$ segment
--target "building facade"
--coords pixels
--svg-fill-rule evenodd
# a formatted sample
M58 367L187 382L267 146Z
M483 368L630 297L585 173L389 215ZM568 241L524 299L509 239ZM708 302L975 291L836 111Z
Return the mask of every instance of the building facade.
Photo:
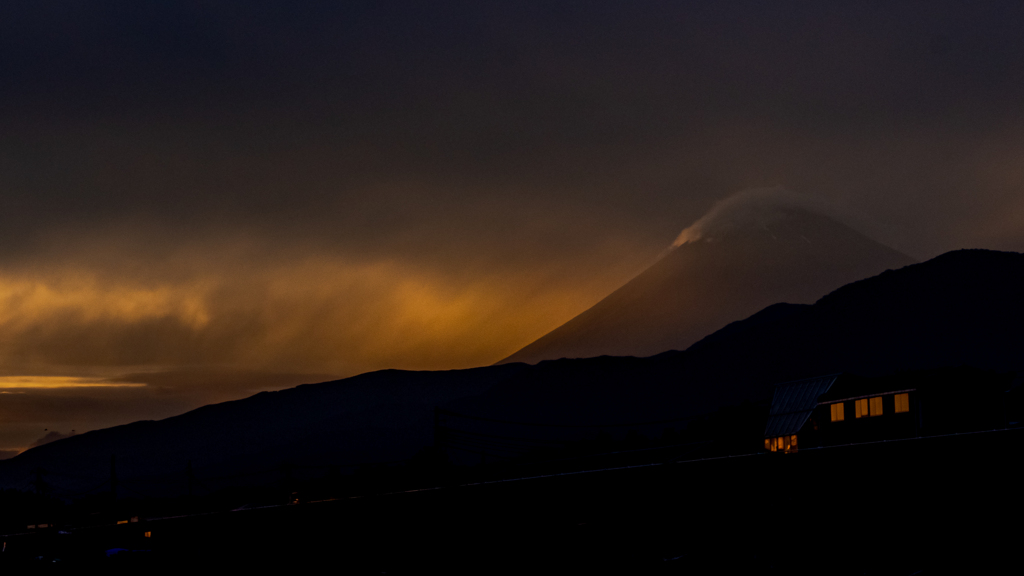
M764 450L772 452L795 452L801 447L829 446L1002 428L1007 426L1006 398L1014 375L961 367L900 373L882 377L862 377L846 374L835 374L780 384L775 389L764 436Z

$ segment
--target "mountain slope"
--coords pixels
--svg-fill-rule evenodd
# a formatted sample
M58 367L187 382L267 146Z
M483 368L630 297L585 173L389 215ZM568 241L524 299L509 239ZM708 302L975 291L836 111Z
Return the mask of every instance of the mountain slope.
M971 366L1006 371L1024 369L1024 301L1019 297L1024 289L1024 254L978 250L961 250L947 253L926 262L851 283L823 297L812 306L796 310L777 321L754 325L722 340L709 339L686 351L707 374L729 358L744 357L744 364L758 366L756 370L739 370L757 374L778 373L778 379L841 371L876 374L938 366Z
M703 414L748 400L769 398L774 383L840 372L872 376L891 374L901 371L960 366L1024 374L1024 283L1024 254L981 250L962 250L843 286L811 305L773 305L743 321L736 322L682 351L672 351L648 358L599 358L539 362L527 381L521 378L492 388L480 396L454 402L462 411L499 417L514 409L518 419L552 419L554 414L566 418L578 412L599 414L609 422L615 413L628 411L634 421Z
M109 457L115 454L120 478L146 477L151 491L177 493L185 464L191 461L199 478L269 470L288 462L305 465L370 463L409 458L431 442L433 408L461 397L478 394L524 370L523 364L462 370L427 372L384 370L337 381L305 385L275 392L263 392L248 398L201 407L181 415L158 421L145 421L84 433L25 451L14 458L0 462L0 487L22 486L33 470L41 466L62 480L66 489L79 489L109 477Z
M801 209L769 207L743 222L743 226L681 244L644 272L589 309L553 331L501 361L533 363L547 359L621 355L648 356L672 349L681 350L732 321L742 319L776 302L809 303L844 284L913 263L913 259L869 239L833 219Z

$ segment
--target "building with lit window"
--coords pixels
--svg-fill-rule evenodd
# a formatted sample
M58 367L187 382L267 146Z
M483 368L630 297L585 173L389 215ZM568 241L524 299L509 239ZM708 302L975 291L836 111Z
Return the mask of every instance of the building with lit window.
M821 377L776 385L765 430L764 449L771 452L795 452L801 444L810 446L808 436L804 430L811 417L818 408L818 399L830 390L840 375L830 375Z
M773 452L795 452L799 448L857 443L976 430L996 429L1007 426L1006 396L1014 376L962 367L901 373L882 377L862 377L846 374L835 374L780 384L775 389L765 430L764 449Z
M833 385L818 398L818 407L808 420L809 430L815 437L815 443L819 445L830 445L912 437L920 435L921 413L916 379L882 378L858 378L847 375L838 376Z

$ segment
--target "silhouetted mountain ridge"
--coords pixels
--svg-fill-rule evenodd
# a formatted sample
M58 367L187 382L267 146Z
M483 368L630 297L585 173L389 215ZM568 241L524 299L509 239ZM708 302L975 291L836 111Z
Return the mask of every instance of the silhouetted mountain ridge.
M696 342L691 348L706 345L711 342L725 340L753 327L771 323L788 317L811 306L807 304L778 303L769 306L745 319L732 322L721 329Z
M776 305L730 325L683 351L672 351L645 358L614 357L545 361L535 365L515 364L440 372L379 371L339 381L303 386L202 408L158 422L141 422L82 434L33 449L0 464L0 486L22 486L37 465L55 472L73 473L94 484L108 475L110 454L116 454L122 477L166 478L166 490L181 490L185 462L192 459L198 475L208 477L268 469L281 463L314 464L385 461L408 458L432 443L432 410L436 405L462 413L517 421L584 424L646 421L704 414L748 400L766 399L777 382L829 373L848 372L867 376L960 365L999 371L1024 370L1024 254L965 249L849 284L808 305Z

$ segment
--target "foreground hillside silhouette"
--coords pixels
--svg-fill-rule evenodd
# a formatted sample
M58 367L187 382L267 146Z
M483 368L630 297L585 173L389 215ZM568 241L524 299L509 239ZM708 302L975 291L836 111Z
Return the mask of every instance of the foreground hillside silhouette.
M221 567L229 570L331 568L352 574L425 574L620 573L637 574L740 573L775 574L931 574L1002 573L1017 562L1015 525L1021 517L1022 503L1013 455L1024 446L1024 427L1012 430L778 454L763 453L722 459L677 462L485 484L474 483L295 505L128 521L127 515L69 530L48 529L4 535L7 545L0 559L0 569L28 573L59 559L60 565L99 568L188 569Z

